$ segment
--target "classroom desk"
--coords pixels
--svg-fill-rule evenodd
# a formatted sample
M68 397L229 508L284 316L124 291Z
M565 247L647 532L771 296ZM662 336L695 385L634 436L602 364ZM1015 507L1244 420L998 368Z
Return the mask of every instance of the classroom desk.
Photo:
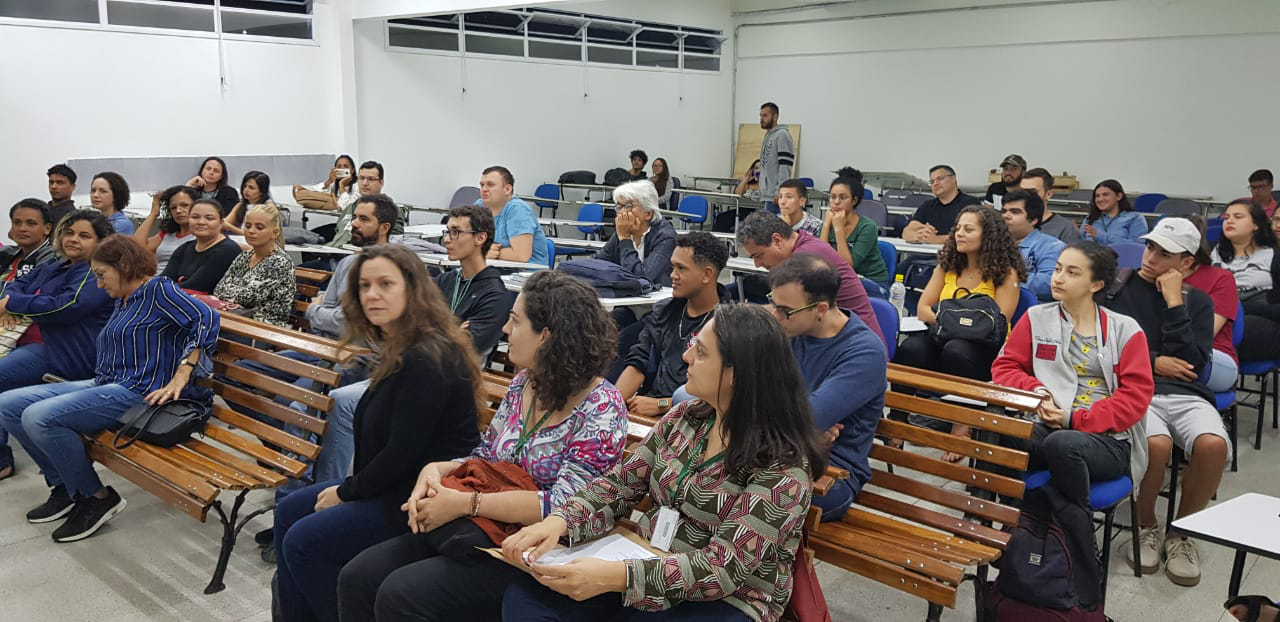
M760 274L768 274L768 269L756 266L752 259L740 257L730 257L727 262L726 267L736 272L746 272Z
M593 251L601 249L606 245L606 241L600 240L579 239L567 238L549 237L548 239L554 243L558 247L576 248Z
M284 247L287 252L334 255L349 255L356 252L347 248L339 248L318 244L289 244Z
M443 236L447 226L440 224L420 224L416 225L406 225L404 228L404 234L415 235L426 238L438 238Z
M618 307L647 306L672 298L672 289L668 286L641 296L611 298L599 297L600 304L608 311ZM511 274L501 276L508 291L520 292L528 275Z
M885 237L881 237L880 240L890 242L900 254L915 254L932 255L936 256L943 246L941 244L919 243L909 242L901 238Z
M538 218L539 224L545 226L570 226L593 227L599 227L604 225L605 223L593 221L583 221L567 219L551 218Z
M1236 551L1228 587L1228 599L1238 595L1247 553L1252 553L1273 559L1280 559L1280 498L1257 493L1247 493L1174 521L1172 527L1178 531L1199 539L1231 548Z
M698 182L705 181L714 182L717 189L721 189L726 186L730 186L736 189L737 185L741 182L740 178L707 176L688 175L683 178L690 180L690 186L676 190L697 189Z
M547 269L547 265L543 264L496 259L487 259L486 262L488 266L501 270L511 270L534 271ZM427 265L450 268L459 266L459 262L449 259L447 255L430 253L419 253L418 257Z

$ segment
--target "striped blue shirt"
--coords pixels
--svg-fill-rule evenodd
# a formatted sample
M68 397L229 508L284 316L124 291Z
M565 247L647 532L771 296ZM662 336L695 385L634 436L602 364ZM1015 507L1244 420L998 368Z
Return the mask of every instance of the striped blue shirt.
M205 368L214 352L220 327L219 317L211 308L182 291L177 284L165 277L155 277L146 282L126 298L116 300L114 311L97 338L97 362L95 372L97 385L120 384L140 395L145 395L162 387L172 378L181 360L197 347L205 351L201 367Z

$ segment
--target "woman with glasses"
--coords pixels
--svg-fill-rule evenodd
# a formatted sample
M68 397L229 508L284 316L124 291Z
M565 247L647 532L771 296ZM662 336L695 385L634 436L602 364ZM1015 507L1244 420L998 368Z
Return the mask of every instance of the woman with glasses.
M675 247L676 234L673 225L662 217L658 211L659 197L654 185L647 181L638 181L621 185L614 190L613 195L616 206L615 231L604 247L595 254L595 258L617 264L635 276L646 279L655 286L670 286L670 259Z
M442 272L435 281L455 317L465 318L464 327L470 332L475 349L483 357L497 344L509 310L508 295L498 269L488 266L486 257L494 237L495 224L491 212L480 206L468 205L453 208L450 212L443 241L450 260L459 262L459 267Z

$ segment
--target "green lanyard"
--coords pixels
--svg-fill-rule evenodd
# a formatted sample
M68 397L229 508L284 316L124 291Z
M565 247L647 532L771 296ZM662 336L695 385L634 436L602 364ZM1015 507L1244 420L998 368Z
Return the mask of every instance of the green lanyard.
M518 442L513 451L513 455L518 459L521 451L529 440L534 436L552 414L552 410L547 410L532 428L525 428L521 430ZM526 422L531 418L536 399L531 400L525 416L522 422Z
M462 282L461 269L459 269L456 275L454 288L450 307L452 312L456 312L459 302L465 298L474 279L466 279L465 288L462 287Z
M678 498L684 483L691 474L709 467L722 460L724 456L723 450L710 458L702 459L701 457L705 450L709 440L710 435L714 429L715 414L711 413L709 420L709 425L706 435L701 439L688 460L681 469L675 484L673 498Z

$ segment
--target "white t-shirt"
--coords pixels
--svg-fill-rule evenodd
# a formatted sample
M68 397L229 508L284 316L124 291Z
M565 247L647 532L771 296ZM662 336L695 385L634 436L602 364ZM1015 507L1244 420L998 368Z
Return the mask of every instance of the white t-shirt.
M1233 274L1239 291L1271 290L1274 285L1270 270L1275 250L1269 247L1256 248L1252 254L1245 256L1238 255L1229 262L1223 262L1215 247L1211 252L1211 258L1213 265L1225 269Z

